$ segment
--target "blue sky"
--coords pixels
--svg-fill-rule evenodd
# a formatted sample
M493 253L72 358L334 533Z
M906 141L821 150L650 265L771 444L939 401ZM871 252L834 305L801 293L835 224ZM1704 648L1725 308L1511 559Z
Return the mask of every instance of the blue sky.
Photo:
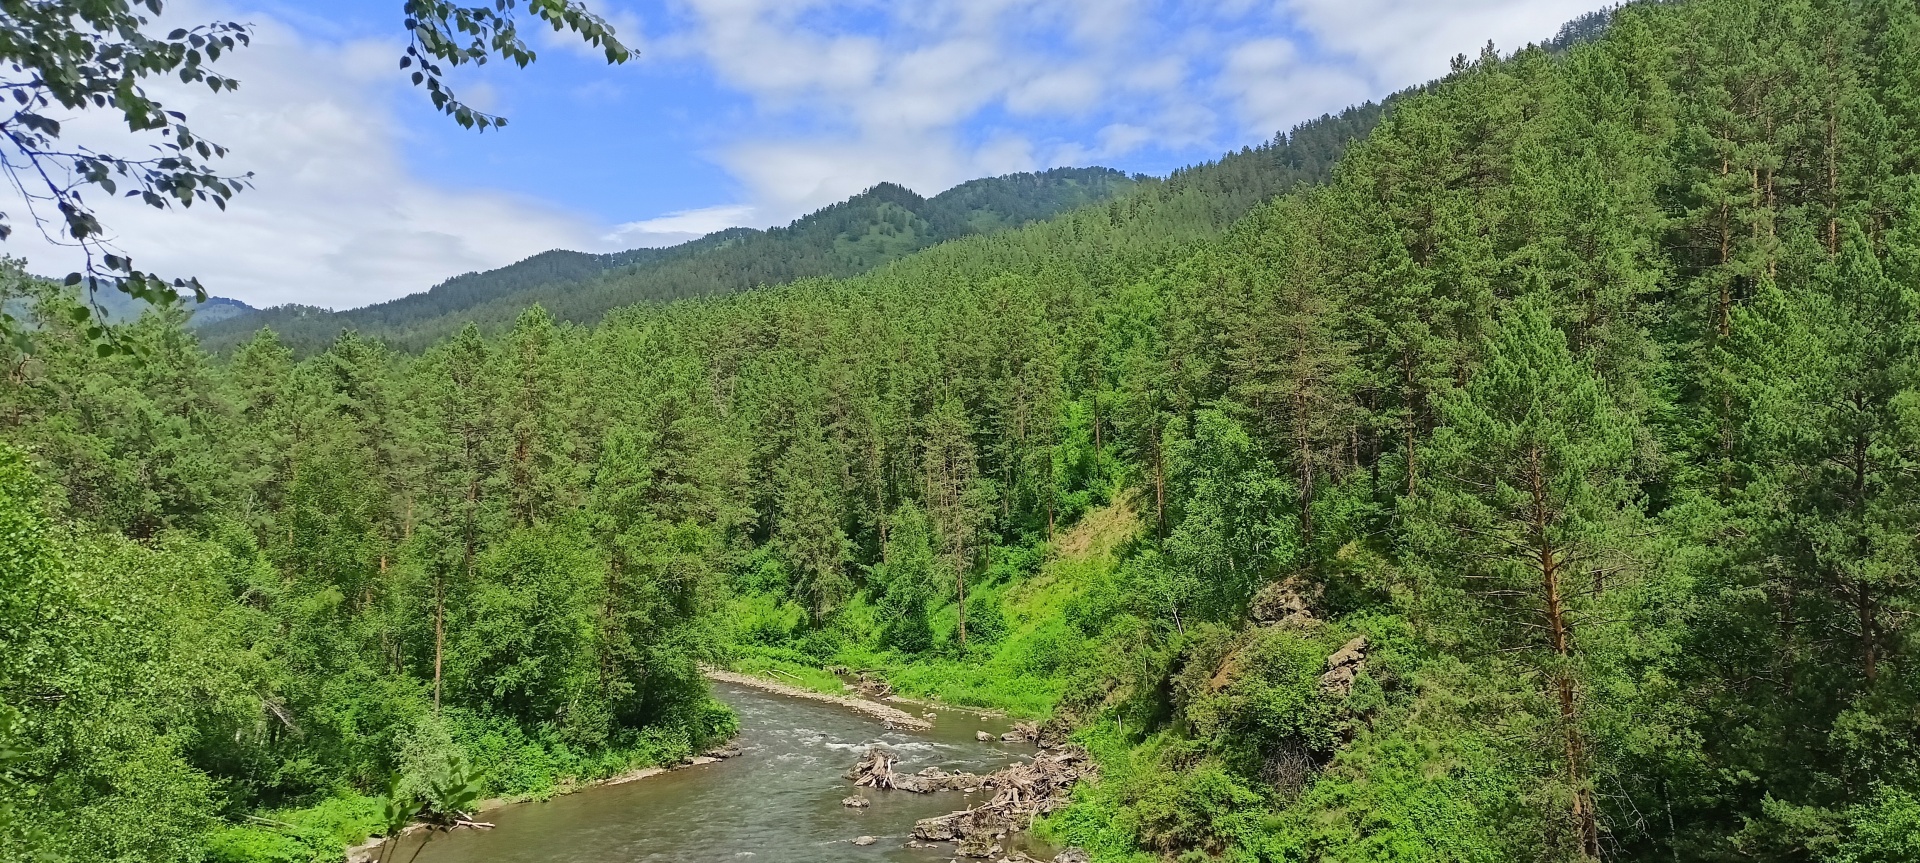
M1475 53L1488 39L1504 50L1552 35L1560 23L1603 4L1594 0L1188 0L588 0L641 55L618 68L576 43L542 32L529 39L542 56L526 71L497 64L452 73L461 96L512 121L501 133L470 133L435 114L399 70L401 0L171 0L157 27L221 18L255 24L258 43L219 64L244 84L234 95L156 88L204 134L233 148L230 168L255 171L258 183L227 211L148 212L115 204L104 211L121 247L145 268L200 276L214 292L258 304L293 302L345 308L420 290L456 273L502 265L551 247L603 251L676 242L730 225L777 225L884 180L932 194L973 177L1067 165L1101 165L1155 175L1261 141L1302 120L1438 76L1454 53ZM41 273L70 269L62 254L22 230L1 251L27 257ZM67 125L99 146L129 148L101 117L72 117Z

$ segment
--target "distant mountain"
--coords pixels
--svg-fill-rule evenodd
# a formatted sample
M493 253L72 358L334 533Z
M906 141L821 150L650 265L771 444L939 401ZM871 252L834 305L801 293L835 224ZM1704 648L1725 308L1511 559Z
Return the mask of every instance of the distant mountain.
M1062 169L974 180L929 198L888 182L801 218L786 227L767 230L733 228L675 246L599 255L554 249L497 270L459 275L425 292L339 313L295 304L240 314L198 326L204 345L217 352L238 344L268 326L300 354L320 351L344 330L353 329L404 348L420 348L473 320L488 330L502 328L535 302L560 319L589 324L614 309L633 304L723 294L805 278L851 276L947 240L1014 227L1112 198L1146 179L1105 168Z
M191 316L188 322L189 328L200 328L219 322L255 313L259 310L243 302L223 297L210 297L204 302L196 303L189 299L186 306ZM136 320L152 307L148 304L112 288L102 288L94 298L110 323L126 323ZM26 300L15 299L5 302L5 312L24 318L32 316Z

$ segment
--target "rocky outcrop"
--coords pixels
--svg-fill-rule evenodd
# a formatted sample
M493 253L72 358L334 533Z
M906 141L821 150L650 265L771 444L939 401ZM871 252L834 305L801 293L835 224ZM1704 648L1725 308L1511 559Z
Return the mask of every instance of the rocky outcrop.
M1319 622L1313 613L1313 606L1321 600L1323 588L1298 576L1292 576L1268 585L1257 593L1251 602L1250 615L1255 622L1261 625L1306 627Z
M1086 850L1076 847L1070 847L1060 851L1053 859L1053 863L1092 863L1091 855Z
M1368 643L1364 635L1353 639L1327 658L1326 670L1320 679L1319 686L1324 693L1337 697L1350 696L1356 678L1365 666Z

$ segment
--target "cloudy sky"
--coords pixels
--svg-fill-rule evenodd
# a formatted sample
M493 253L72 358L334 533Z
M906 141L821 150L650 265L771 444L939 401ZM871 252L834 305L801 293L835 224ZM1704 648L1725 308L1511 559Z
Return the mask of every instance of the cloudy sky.
M536 66L456 72L451 79L462 98L512 120L502 132L466 133L435 113L399 72L401 0L172 0L157 28L218 18L254 24L256 44L217 65L243 84L237 94L158 88L199 133L233 149L225 168L256 173L256 185L223 214L210 208L164 213L114 203L102 211L120 246L143 269L198 276L215 293L260 305L296 302L342 309L418 291L459 272L496 267L552 247L600 251L673 243L732 225L776 225L884 180L931 194L974 177L1068 165L1099 165L1156 174L1261 141L1303 120L1438 76L1455 53L1474 53L1491 38L1503 51L1552 35L1562 22L1604 4L1592 0L589 0L642 55L613 69L586 48L542 32ZM73 262L16 216L17 231L0 252L26 257L37 273L64 274ZM128 152L127 136L83 112L67 118L71 137Z

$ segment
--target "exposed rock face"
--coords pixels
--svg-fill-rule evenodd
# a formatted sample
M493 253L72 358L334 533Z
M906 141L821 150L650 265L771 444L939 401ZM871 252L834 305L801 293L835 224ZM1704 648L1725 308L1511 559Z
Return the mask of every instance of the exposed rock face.
M1312 584L1297 576L1290 577L1268 585L1257 593L1251 603L1250 612L1252 619L1261 625L1306 626L1318 622L1311 609L1320 599L1323 591L1320 586Z
M1327 669L1320 679L1320 687L1323 692L1336 697L1345 697L1351 693L1355 679L1365 666L1368 641L1363 635L1350 641L1327 659Z

